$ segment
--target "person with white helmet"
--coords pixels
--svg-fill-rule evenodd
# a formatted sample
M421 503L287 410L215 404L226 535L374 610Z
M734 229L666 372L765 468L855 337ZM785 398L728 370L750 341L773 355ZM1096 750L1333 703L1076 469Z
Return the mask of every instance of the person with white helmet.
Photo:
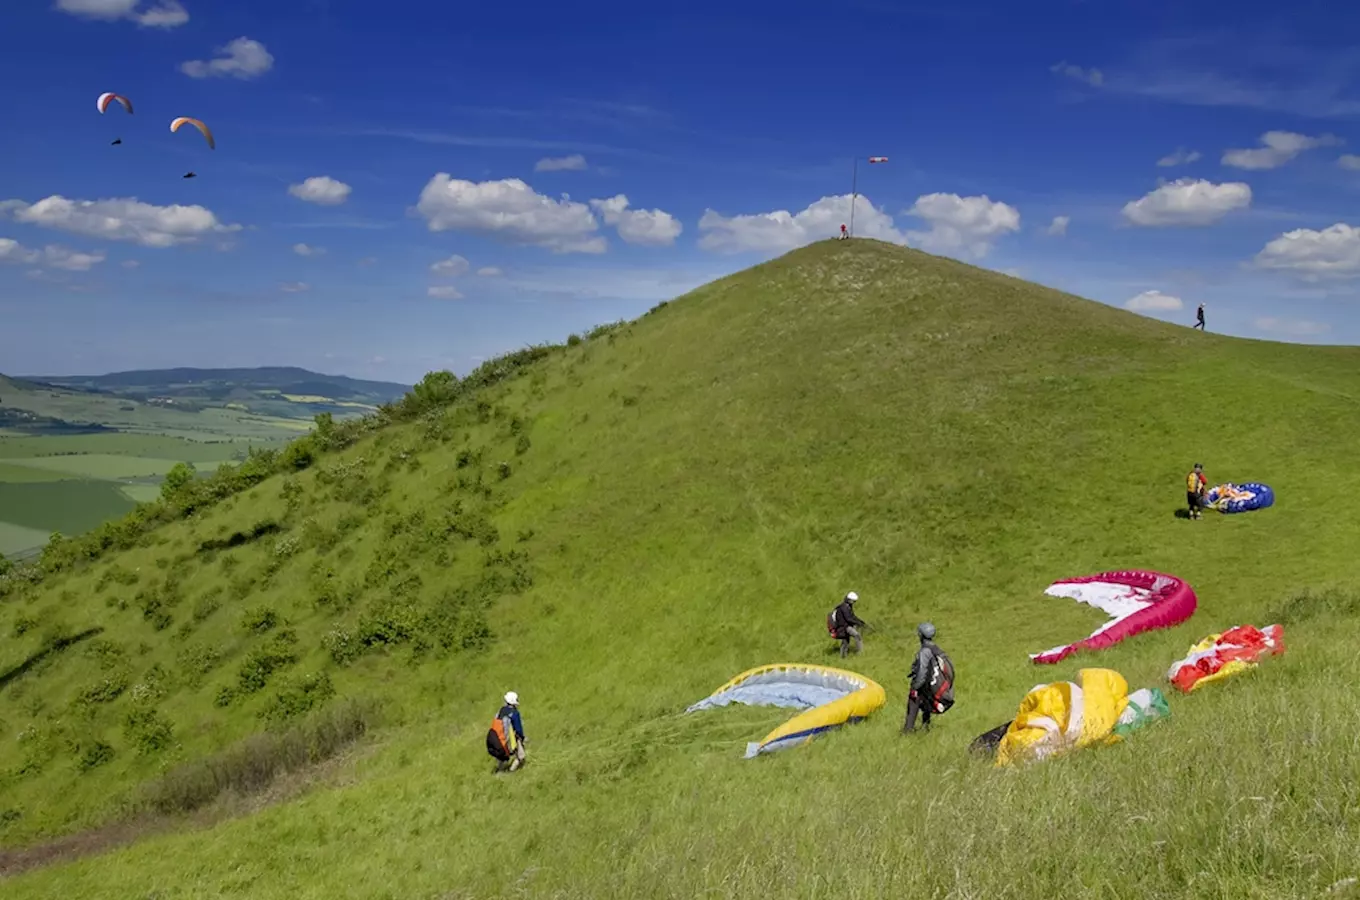
M857 653L862 653L863 643L860 628L867 627L867 623L857 617L854 611L854 605L859 599L855 591L848 592L843 600L828 616L828 629L832 636L841 642L840 655L843 659L848 656L851 639L855 642Z
M507 762L510 771L516 771L525 761L527 740L524 734L519 708L519 698L517 692L509 691L504 696L504 704L497 714L487 735L487 752L498 761L494 772L499 773L505 769Z

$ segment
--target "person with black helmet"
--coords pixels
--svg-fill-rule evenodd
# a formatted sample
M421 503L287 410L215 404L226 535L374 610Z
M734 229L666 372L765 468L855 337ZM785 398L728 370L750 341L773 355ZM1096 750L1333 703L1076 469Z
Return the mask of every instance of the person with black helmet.
M840 655L843 659L848 656L851 639L855 642L857 653L862 653L863 643L860 628L867 627L867 623L857 617L853 607L859 598L856 592L850 591L830 615L831 632L834 638L841 642Z
M1203 473L1203 464L1196 462L1191 473L1186 478L1188 514L1189 519L1200 519L1204 502L1204 495L1207 489L1207 481Z
M923 727L929 728L933 714L945 712L953 703L953 688L954 672L952 663L947 656L934 642L936 628L931 622L919 624L917 631L920 639L920 648L911 665L908 704L902 734L915 732L917 716L920 716Z

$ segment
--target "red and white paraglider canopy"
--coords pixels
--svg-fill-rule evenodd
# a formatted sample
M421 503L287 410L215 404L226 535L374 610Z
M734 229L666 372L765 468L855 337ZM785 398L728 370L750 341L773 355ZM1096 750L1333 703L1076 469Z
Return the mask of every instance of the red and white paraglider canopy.
M1174 626L1188 619L1196 609L1197 597L1189 585L1175 576L1144 570L1133 570L1104 573L1054 582L1044 593L1051 596L1068 598L1099 608L1113 617L1084 640L1030 655L1035 664L1053 664L1081 650L1102 650L1143 631Z

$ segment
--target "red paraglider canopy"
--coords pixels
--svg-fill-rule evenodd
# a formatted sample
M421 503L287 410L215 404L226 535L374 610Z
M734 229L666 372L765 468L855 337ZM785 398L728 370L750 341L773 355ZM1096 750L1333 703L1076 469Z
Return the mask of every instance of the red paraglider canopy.
M1112 618L1084 640L1030 655L1036 665L1056 663L1081 650L1102 650L1143 631L1174 626L1190 618L1197 606L1197 597L1189 585L1175 576L1144 570L1109 572L1054 582L1045 592L1050 596L1065 597L1094 606L1111 614Z

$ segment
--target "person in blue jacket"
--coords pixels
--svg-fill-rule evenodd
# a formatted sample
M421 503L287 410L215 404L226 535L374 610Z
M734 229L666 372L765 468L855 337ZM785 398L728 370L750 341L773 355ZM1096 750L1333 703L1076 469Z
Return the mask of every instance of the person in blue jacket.
M516 691L509 691L504 696L505 703L498 712L491 732L488 736L488 749L498 761L495 772L502 772L508 763L509 771L515 771L525 762L527 740L524 733L519 707L519 699ZM493 743L493 734L497 738Z

